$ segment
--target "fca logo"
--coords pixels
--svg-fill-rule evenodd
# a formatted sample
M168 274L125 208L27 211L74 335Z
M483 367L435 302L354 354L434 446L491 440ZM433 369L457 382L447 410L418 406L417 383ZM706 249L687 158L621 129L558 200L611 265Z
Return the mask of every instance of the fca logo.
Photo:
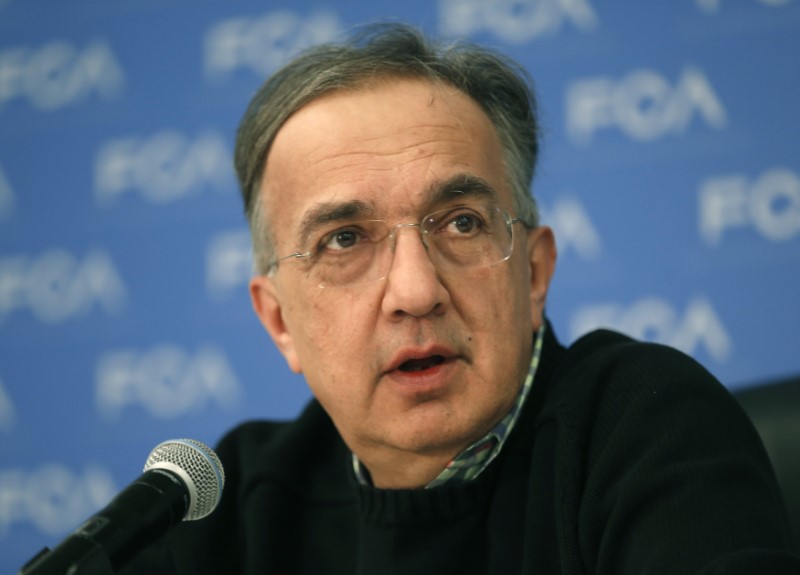
M788 169L776 168L766 171L753 181L742 175L733 175L711 178L701 185L699 193L699 224L700 234L708 245L716 245L721 242L725 231L749 227L755 228L763 237L776 242L788 240L800 234L800 179L796 173Z
M443 0L440 5L442 31L446 34L465 36L485 30L492 32L507 42L524 43L541 36L560 32L565 23L571 23L576 29L589 30L596 28L598 24L597 17L588 0Z
M643 141L653 140L666 135L685 132L693 118L699 118L712 128L723 128L727 121L726 110L703 70L687 66L674 84L656 71L648 69L637 70L618 80L602 76L577 81L569 86L566 96L566 117L568 134L573 141L580 144L589 143L597 132L606 129L617 129L632 139Z

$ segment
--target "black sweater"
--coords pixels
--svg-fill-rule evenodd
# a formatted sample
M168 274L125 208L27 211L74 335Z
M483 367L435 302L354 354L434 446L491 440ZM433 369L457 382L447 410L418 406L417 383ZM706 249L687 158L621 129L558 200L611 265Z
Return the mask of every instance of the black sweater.
M131 565L130 573L199 574L493 574L636 574L800 574L800 560L789 554L788 524L776 482L756 432L731 395L692 359L666 347L635 342L612 332L598 330L565 351L548 332L533 389L521 417L498 458L476 481L426 490L383 490L358 485L353 475L349 452L319 404L313 401L294 423L249 422L232 431L217 448L228 476L220 508L207 519L181 525Z

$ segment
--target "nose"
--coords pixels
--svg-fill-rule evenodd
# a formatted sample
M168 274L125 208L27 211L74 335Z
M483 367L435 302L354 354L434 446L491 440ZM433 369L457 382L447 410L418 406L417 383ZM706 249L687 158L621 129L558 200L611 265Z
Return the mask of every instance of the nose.
M428 250L423 240L419 224L398 224L393 231L393 257L386 279L385 290L382 303L382 311L390 317L401 317L408 316L421 317L431 314L442 314L449 303L449 293L441 279L435 266L428 254ZM412 232L415 227L417 233ZM404 231L412 233L400 233Z

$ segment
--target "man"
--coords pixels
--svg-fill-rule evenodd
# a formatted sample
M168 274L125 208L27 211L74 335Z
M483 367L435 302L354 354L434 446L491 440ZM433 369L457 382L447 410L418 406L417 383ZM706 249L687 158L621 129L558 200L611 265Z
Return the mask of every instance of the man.
M790 554L787 523L776 484L757 434L729 394L702 367L675 351L608 332L591 333L567 350L558 344L543 312L557 254L551 229L540 225L529 190L536 162L538 129L534 100L521 72L504 59L474 47L432 48L414 30L392 25L342 46L321 47L302 55L268 80L254 99L240 126L235 159L254 242L257 273L249 285L254 309L293 371L303 373L316 398L295 423L247 423L228 435L218 449L229 478L220 508L207 520L181 526L139 560L152 562L143 572L182 573L406 573L577 574L800 573L800 562Z

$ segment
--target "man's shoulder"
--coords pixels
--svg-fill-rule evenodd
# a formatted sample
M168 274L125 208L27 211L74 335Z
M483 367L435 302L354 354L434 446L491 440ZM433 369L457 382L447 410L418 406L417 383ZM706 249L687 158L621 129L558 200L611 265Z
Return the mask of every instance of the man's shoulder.
M689 433L695 438L721 435L717 439L722 442L735 441L754 443L755 432L741 407L726 387L697 361L681 351L662 344L639 341L609 330L597 330L580 338L567 349L553 375L540 417L559 420L575 441L585 442L597 440L601 443L611 437L627 437L627 441L635 443L651 433L675 435Z
M588 541L613 549L615 554L645 568L675 554L676 572L695 572L716 554L720 565L735 565L747 556L735 549L753 549L754 561L794 561L777 551L788 544L778 488L770 469L769 461L754 427L730 392L693 358L671 347L635 340L612 331L598 330L579 339L562 353L546 388L548 392L537 422L539 469L553 469L550 478L558 505L554 521L564 521L564 532L579 533L580 545ZM672 541L690 540L696 543L676 555ZM698 521L698 504L714 510L707 521ZM744 520L749 529L740 530Z
M598 329L579 338L567 348L555 376L564 384L587 389L626 386L638 389L676 388L686 386L709 388L725 391L722 384L696 360L683 352L666 345L638 340L612 330Z
M701 403L718 412L715 419L740 421L742 413L737 403L730 393L713 375L694 359L679 350L662 344L639 341L614 331L601 329L584 335L567 348L553 372L541 415L568 420L579 428L596 422L600 417L616 423L637 413L668 415L684 419L700 412L697 408Z
M337 467L347 452L329 417L316 400L312 400L295 420L251 420L241 423L229 431L217 445L217 451L227 474L239 489L248 489L248 485L265 481L291 485L301 485L311 481L323 470L329 470L331 466Z

